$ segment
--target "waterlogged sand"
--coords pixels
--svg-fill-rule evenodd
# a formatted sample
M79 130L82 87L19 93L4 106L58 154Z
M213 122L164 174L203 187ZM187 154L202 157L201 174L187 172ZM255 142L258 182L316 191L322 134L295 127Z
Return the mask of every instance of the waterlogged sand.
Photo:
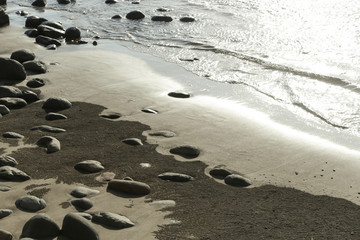
M73 198L68 194L75 185L82 184L99 190L101 194L91 197L95 206L88 211L109 211L124 214L136 223L135 227L122 230L111 230L95 225L101 239L167 239L360 239L360 199L359 153L275 123L262 114L247 108L245 104L204 96L195 95L188 99L177 99L167 96L168 92L191 88L181 85L173 76L179 77L184 70L150 57L142 59L117 51L108 51L93 46L63 46L57 51L46 51L32 44L30 39L19 37L0 52L3 57L24 46L33 49L37 56L49 66L49 73L40 76L47 79L47 83L41 90L43 98L61 96L73 102L73 108L61 112L68 116L67 120L48 122L44 120L45 113L41 108L41 103L36 103L19 110L15 110L0 120L0 132L14 131L24 135L26 139L20 149L11 151L11 155L19 161L18 167L34 179L23 183L0 182L13 188L8 192L0 192L1 201L0 208L11 208L15 213L0 220L0 228L12 232L17 238L25 221L35 214L17 210L13 202L25 193L35 194L32 189L24 190L33 184L50 184L38 187L51 189L42 196L48 203L48 207L43 210L61 226L63 215L77 210L67 203ZM80 174L73 167L78 161L93 159L102 162L106 170L116 173L116 178L130 177L148 183L153 191L147 197L137 198L114 195L106 190L106 186L93 179L100 174ZM45 124L66 129L68 132L56 134L63 147L58 153L46 154L43 148L30 147L43 133L30 131L30 127ZM217 165L223 165L235 172L243 173L254 183L250 188L238 188L226 185L220 180L208 176L208 170ZM197 159L189 160L170 154L169 149L181 145L194 145L202 151ZM195 180L185 183L177 183L160 180L157 175L167 171L184 173L192 176ZM121 114L120 120L112 121L98 117L105 108ZM177 205L158 211L159 205L150 203L156 200L173 200ZM152 69L150 64L159 64L172 68L174 73L165 75ZM130 137L138 137L145 145L135 147L124 144L120 141ZM169 130L175 133L176 137L168 138L150 136L149 132ZM1 39L12 39L16 28L11 31L1 30ZM4 151L10 151L6 144L17 145L13 140L3 140ZM157 110L158 114L145 113L140 110L148 108ZM147 163L151 166L145 169L143 163Z

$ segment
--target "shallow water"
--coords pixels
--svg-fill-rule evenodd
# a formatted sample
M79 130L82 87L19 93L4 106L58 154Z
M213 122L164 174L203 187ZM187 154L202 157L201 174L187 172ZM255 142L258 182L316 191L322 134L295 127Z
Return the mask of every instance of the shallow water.
M360 5L359 1L319 0L314 1L304 0L287 1L283 0L182 0L174 2L165 0L141 1L138 5L126 0L110 5L98 0L79 0L68 5L60 5L55 1L49 1L46 9L36 9L31 7L31 0L14 1L8 0L8 11L13 21L22 25L25 19L15 14L17 10L26 10L32 15L42 16L52 20L63 22L65 27L76 26L81 27L83 36L89 38L99 35L103 39L112 39L132 49L160 57L168 61L177 63L192 72L203 77L203 81L220 82L227 85L218 97L239 100L250 103L257 99L262 101L256 101L260 108L279 121L287 121L281 114L277 115L278 109L292 112L297 120L309 126L334 135L341 134L343 138L360 136L360 91L359 68L360 58L359 37L360 32L359 15ZM138 9L145 13L146 18L140 21L132 21L125 18L126 13ZM151 22L151 16L166 15L174 17L171 23ZM184 16L191 16L197 20L192 23L183 23L178 20ZM110 18L119 13L123 18L116 21ZM237 89L245 89L252 94L241 95L242 91ZM159 7L168 8L168 12L158 12ZM225 89L236 89L229 92Z

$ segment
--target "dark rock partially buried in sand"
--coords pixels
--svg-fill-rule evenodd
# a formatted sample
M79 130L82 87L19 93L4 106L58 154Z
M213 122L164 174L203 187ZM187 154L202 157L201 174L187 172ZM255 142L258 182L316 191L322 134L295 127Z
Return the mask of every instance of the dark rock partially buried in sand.
M159 136L169 138L176 136L177 135L173 132L165 130L161 130L163 131L151 132L148 134L151 136Z
M85 211L93 207L93 204L91 200L87 198L83 198L79 199L75 199L71 201L71 204L79 211Z
M5 97L21 97L22 93L22 92L19 88L11 86L0 86L0 98Z
M67 130L60 128L53 127L46 125L39 125L41 126L36 126L30 129L33 131L36 130L44 132L59 133L65 132Z
M229 175L233 173L229 170L225 168L221 167L216 167L212 169L209 172L210 175L214 177L219 177L224 178Z
M16 168L9 166L2 166L4 167L0 167L0 179L12 181L25 181L30 179L30 177L24 172Z
M226 184L233 186L242 187L246 187L251 185L251 181L248 179L240 175L236 174L231 174L227 176L226 176L224 180Z
M61 4L65 5L71 3L71 1L69 0L57 0L58 3Z
M0 67L1 65L0 72L0 81L2 80L13 81L14 83L19 82L20 82L26 79L26 73L25 69L23 65L17 61L9 58L1 58L0 56Z
M24 138L24 136L18 133L14 132L6 132L1 135L5 138L20 139Z
M35 102L39 100L40 100L39 96L35 93L29 90L24 90L23 89L22 94L20 97L25 100L28 104L31 103Z
M143 144L140 139L136 138L128 138L121 141L125 143L126 143L126 144L134 146L138 146L143 145Z
M183 22L194 22L195 20L195 18L189 17L184 17L180 18L180 21Z
M118 15L114 15L111 19L121 19L122 17L121 16L117 14Z
M93 213L92 216L92 222L102 225L102 226L111 228L120 229L127 228L135 226L135 225L131 220L124 216L115 213L107 212L99 212L97 213Z
M64 218L61 231L61 234L68 238L72 240L99 240L99 238L98 234L94 228L86 219L79 215L75 213L68 213Z
M41 61L37 61L33 60L31 61L27 61L23 63L24 68L28 71L30 71L39 74L45 73L47 72L47 68L45 63Z
M0 27L8 26L10 23L9 17L1 7L0 8ZM0 5L4 5L2 4L0 4Z
M108 184L108 189L136 195L146 195L150 193L150 186L145 183L142 182L125 180L113 179L115 180L111 180Z
M97 193L101 193L97 190L96 190L84 187L77 187L73 190L72 190L70 194L75 197L77 198L81 198L89 196L99 194Z
M120 113L105 111L99 115L100 117L108 119L113 119L111 120L117 119L121 117L121 114Z
M52 239L56 237L60 234L60 230L59 226L55 223L55 221L51 219L48 215L44 213L40 213L40 214L34 216L29 219L25 224L22 230L21 238L22 237L23 238L28 237L26 238L39 239Z
M20 98L3 97L5 98L0 98L0 104L3 105L4 105L10 109L19 109L26 106L27 104L27 103L24 99Z
M169 172L166 172L159 175L158 176L160 179L172 181L177 182L187 182L194 179L190 176L185 174Z
M9 209L0 209L0 219L1 219L10 215L14 212L13 211Z
M66 41L79 40L81 37L81 32L79 28L75 27L71 27L66 29L65 34Z
M171 22L173 20L172 17L168 16L154 16L150 19L153 21L166 22Z
M51 136L45 136L41 138L35 143L40 147L42 147L46 148L46 152L48 153L52 153L60 151L61 148L60 141L55 138Z
M100 162L95 160L86 160L81 162L80 162L75 165L74 168L79 171L83 173L94 173L99 172L103 170L104 170L104 168Z
M179 92L172 92L168 93L168 96L176 98L190 98L190 94L189 93Z
M200 153L200 150L192 146L181 146L173 148L170 151L170 153L174 154L179 155L185 158L190 159L198 157Z
M0 104L0 113L1 115L5 115L9 113L10 112L9 108L4 105Z
M37 29L39 33L39 35L41 35L56 39L57 39L61 38L65 36L65 31L57 28L42 24L38 26Z
M47 114L45 118L45 119L49 121L60 120L67 119L67 116L66 116L62 114L50 112L50 113Z
M18 209L30 212L35 212L43 209L46 207L46 203L44 199L41 199L35 196L30 195L26 195L26 196L21 197L16 200L15 204Z
M32 4L32 6L39 7L45 7L47 5L47 1L45 0L35 0Z
M59 111L71 108L72 106L71 102L68 100L64 98L56 97L51 97L46 100L43 105L42 108L46 110Z
M37 36L35 42L43 46L46 46L54 44L57 46L61 46L61 42L55 39L41 35L39 36Z
M23 49L21 50L19 50L12 53L10 58L17 61L21 63L28 61L34 60L35 59L35 55L34 53L29 51L30 50Z
M108 4L114 4L118 2L117 0L105 0L105 3Z
M8 166L15 167L18 163L13 157L7 156L0 156L0 167L4 166Z
M133 20L140 20L146 17L145 16L141 11L136 11L138 10L130 12L126 15L127 20L128 19Z
M36 28L44 22L48 20L44 18L40 18L36 16L30 16L28 17L27 18L25 22L25 27L30 28Z
M0 239L3 240L12 240L16 238L13 238L13 236L10 232L0 229Z

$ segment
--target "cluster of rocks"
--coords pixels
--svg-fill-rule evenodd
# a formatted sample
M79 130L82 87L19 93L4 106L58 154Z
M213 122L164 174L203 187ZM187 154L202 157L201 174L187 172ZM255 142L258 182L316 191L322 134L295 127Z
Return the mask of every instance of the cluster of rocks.
M233 172L229 170L224 167L216 167L212 169L209 172L210 175L218 179L223 179L226 184L229 185L237 187L246 187L251 185L252 184L250 180L243 176L239 174Z
M126 19L133 20L141 20L145 18L146 17L144 13L138 10L134 10L136 11L132 11L126 14ZM157 16L152 16L151 19L152 21L161 22L171 22L173 21L173 17L164 15L155 15ZM191 17L181 17L179 20L182 22L192 22L196 21L195 18ZM119 15L115 15L111 18L114 19L120 19L123 18ZM114 0L107 0L106 4L107 3L116 3L116 1ZM161 9L158 9L159 12L165 12L163 8L159 8ZM171 11L169 10L168 10L166 11Z

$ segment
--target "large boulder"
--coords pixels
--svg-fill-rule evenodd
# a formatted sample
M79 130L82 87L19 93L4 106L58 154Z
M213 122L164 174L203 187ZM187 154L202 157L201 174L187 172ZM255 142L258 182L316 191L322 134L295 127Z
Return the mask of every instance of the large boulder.
M39 214L34 216L27 221L23 227L21 237L23 238L28 237L26 238L41 239L52 239L56 237L60 234L60 229L58 225L46 214L45 213L41 213Z
M135 225L133 222L126 217L115 213L107 212L98 212L100 213L96 213L92 214L92 222L102 225L105 227L119 229L127 228L132 227Z
M10 24L9 16L6 14L4 10L0 7L0 27L6 26ZM1 3L0 5L2 5Z
M46 36L52 38L57 39L61 38L65 36L65 31L57 28L42 24L38 26L37 29L40 35Z
M121 192L137 195L146 195L150 193L150 186L147 184L142 182L126 180L113 179L115 180L111 180L108 184L108 189Z
M47 46L54 44L57 46L61 46L61 42L57 40L46 36L40 35L38 36L37 36L35 40L36 42L37 43L41 45L46 47Z
M25 69L23 65L17 61L9 58L1 58L0 56L0 67L1 65L0 72L0 81L3 80L18 82L20 82L26 79L26 73Z
M86 219L79 215L75 213L69 213L64 217L61 232L61 234L71 240L99 240L99 236L95 229L94 228Z
M130 12L126 15L127 20L128 19L133 20L140 20L146 17L145 16L141 11L136 11L138 10Z
M36 16L30 16L28 17L27 18L25 22L25 27L30 28L36 28L44 22L48 20L44 18L40 18Z
M0 104L5 106L10 109L18 109L26 106L27 104L27 103L24 99L20 98L8 97L2 97L4 98L0 98Z
M64 98L56 97L51 97L46 100L43 105L42 108L46 110L59 111L67 109L72 107L72 106L71 102Z
M39 147L43 147L45 148L47 153L52 153L60 151L61 147L60 141L55 138L51 136L43 136L45 137L41 137L36 143Z
M15 203L16 207L20 209L21 210L32 212L35 212L43 209L46 207L46 203L44 199L41 199L35 196L30 195L26 195L17 199Z
M21 50L19 50L12 53L10 58L17 61L21 63L28 61L34 60L35 59L35 55L34 53L29 51L30 50L23 49Z
M16 168L9 166L2 166L4 167L0 167L0 179L12 181L25 181L30 179L30 177L24 172Z
M23 63L24 68L28 71L30 71L39 74L45 73L47 72L47 68L45 63L41 61L31 60L33 61L27 61Z

